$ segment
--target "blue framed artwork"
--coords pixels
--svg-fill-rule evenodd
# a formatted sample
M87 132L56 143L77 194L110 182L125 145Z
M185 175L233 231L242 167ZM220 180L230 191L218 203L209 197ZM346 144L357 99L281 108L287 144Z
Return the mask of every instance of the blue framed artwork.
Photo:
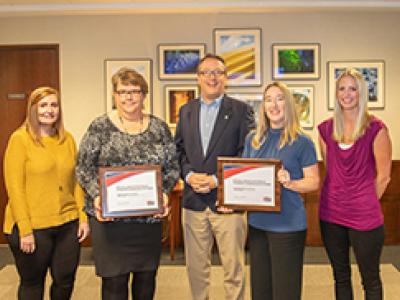
M204 57L206 48L204 44L158 44L159 68L159 78L161 79L184 80L188 79L193 80L197 78L196 72L199 61Z
M366 61L332 61L328 62L328 109L334 109L336 97L335 93L336 89L336 80L346 68L355 68L362 74L367 84L368 92L368 108L377 109L384 109L384 60L368 60Z
M307 43L303 44L272 44L272 76L274 80L316 80L320 78L320 44L310 44Z

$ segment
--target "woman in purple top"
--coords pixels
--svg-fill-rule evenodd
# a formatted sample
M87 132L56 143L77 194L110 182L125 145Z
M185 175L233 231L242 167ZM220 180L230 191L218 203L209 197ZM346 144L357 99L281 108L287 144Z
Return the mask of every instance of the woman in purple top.
M318 126L320 148L326 167L326 176L321 192L320 206L319 210L322 238L334 271L336 299L342 300L353 299L349 250L351 244L357 261L365 294L365 300L383 299L379 262L384 240L383 217L379 200L383 194L390 180L391 164L391 143L387 128L382 121L371 115L367 112L368 92L366 84L361 74L353 69L347 69L339 77L336 82L336 98L333 118L326 120Z

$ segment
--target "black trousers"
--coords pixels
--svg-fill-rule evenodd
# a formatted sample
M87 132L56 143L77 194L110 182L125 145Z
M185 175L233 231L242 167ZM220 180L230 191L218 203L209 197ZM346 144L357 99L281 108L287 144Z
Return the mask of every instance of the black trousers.
M152 300L154 295L155 287L155 281L157 270L151 271L133 272L133 277L131 285L131 292L133 300ZM128 285L130 274L126 274L113 277L102 277L102 300L128 300Z
M20 250L20 239L17 226L14 226L13 231L7 238L15 260L16 267L20 277L20 283L18 289L18 300L42 300L44 295L44 289L47 270L50 269L52 280L50 291L50 298L53 300L65 300L70 299L73 289L76 271L79 261L80 247L77 236L78 225L78 221L74 221L62 225L45 229L34 230L33 233L35 239L36 247L35 251L30 254L26 254Z
M293 232L289 233L279 233L260 230L250 226L249 227L250 272L252 300L301 300L302 281L303 259L306 235L306 231Z
M369 231L359 231L343 226L322 221L320 222L321 228L322 238L333 269L335 284L335 292L337 300L353 300L353 295L351 277L350 252L350 245L352 246L361 276L366 300L379 300L383 299L382 284L380 276L380 258L384 241L384 230L383 225L377 228Z

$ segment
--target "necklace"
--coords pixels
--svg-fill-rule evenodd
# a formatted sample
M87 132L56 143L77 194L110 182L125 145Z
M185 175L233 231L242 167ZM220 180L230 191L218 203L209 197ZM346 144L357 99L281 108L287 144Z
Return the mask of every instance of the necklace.
M130 130L127 128L124 120L120 114L118 114L118 117L124 132L127 133L131 133L138 134L142 132L143 128L143 116L141 116L139 122L138 121L134 121L134 125L135 124L139 123L139 129L138 131L135 127L134 131L133 128ZM136 128L136 125L135 126Z

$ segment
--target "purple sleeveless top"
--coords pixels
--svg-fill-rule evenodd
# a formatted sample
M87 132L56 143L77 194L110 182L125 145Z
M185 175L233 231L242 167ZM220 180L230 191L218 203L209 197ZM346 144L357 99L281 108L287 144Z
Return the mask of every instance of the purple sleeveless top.
M319 214L321 220L345 226L356 230L365 231L373 229L383 224L383 216L379 200L376 194L375 182L376 174L376 168L373 150L373 143L377 133L386 125L381 121L373 116L370 124L363 135L347 150L341 149L336 141L332 138L333 128L333 120L331 119L325 121L318 126L319 133L326 145L326 175L321 192Z

